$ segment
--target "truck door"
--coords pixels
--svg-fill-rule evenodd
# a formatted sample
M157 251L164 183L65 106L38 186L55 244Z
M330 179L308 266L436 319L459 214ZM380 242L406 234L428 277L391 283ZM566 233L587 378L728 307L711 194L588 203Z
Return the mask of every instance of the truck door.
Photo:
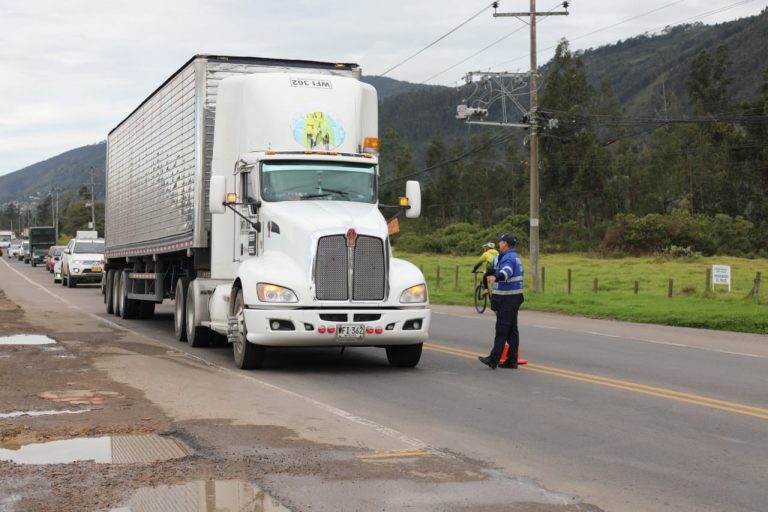
M256 184L256 177L255 166L238 167L237 178L238 196L242 198L237 208L244 217L250 220L250 223L241 217L235 226L234 241L234 259L239 262L250 256L258 256L259 248L259 232L251 223L258 225L258 188Z

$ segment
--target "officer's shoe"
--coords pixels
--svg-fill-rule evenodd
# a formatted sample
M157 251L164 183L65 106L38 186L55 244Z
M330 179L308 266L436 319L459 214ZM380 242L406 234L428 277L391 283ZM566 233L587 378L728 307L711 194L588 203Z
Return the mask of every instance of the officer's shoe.
M495 370L498 364L492 360L490 356L478 356L478 360L489 367L490 369Z
M511 358L508 358L505 362L499 365L498 366L502 368L511 369L517 369L518 367L518 363Z

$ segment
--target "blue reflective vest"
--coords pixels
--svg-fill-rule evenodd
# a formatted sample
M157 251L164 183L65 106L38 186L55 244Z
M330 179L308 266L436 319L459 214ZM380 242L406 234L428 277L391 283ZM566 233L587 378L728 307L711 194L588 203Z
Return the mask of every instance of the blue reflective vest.
M523 266L519 257L514 249L510 249L500 255L495 268L495 275L497 280L493 286L493 295L498 296L523 294Z

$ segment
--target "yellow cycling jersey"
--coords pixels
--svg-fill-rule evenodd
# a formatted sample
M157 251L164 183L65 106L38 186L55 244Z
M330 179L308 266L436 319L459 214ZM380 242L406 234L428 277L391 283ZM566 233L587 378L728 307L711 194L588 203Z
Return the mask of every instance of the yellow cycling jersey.
M494 249L490 249L482 253L478 262L477 263L477 268L485 262L486 270L491 270L493 267L494 260L500 253Z

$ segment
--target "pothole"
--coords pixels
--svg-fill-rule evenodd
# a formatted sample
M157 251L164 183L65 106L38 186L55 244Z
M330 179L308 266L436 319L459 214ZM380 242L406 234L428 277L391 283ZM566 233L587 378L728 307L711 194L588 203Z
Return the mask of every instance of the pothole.
M205 510L235 512L257 511L268 512L291 512L288 508L256 486L248 482L231 480L229 481L194 481L179 485L139 488L125 505L110 510L110 512L153 512L159 510L170 510L182 512L204 510L200 507L205 503Z
M5 336L0 336L0 346L9 345L48 345L57 343L56 341L48 336L32 334L15 334L17 335Z
M41 465L46 464L63 464L81 461L92 461L98 463L112 463L116 464L133 463L147 463L184 457L192 453L183 444L171 437L162 437L155 435L121 435L90 438L79 438L24 445L16 449L0 448L0 461L7 461L23 464Z
M0 413L0 419L22 417L27 416L31 417L40 416L56 415L69 414L78 414L88 412L92 409L81 409L79 410L56 410L34 411L19 411L8 413Z
M47 391L37 394L39 398L50 400L56 402L66 402L72 405L104 405L106 398L116 398L121 396L120 393L108 391L72 389L71 390L55 391Z

